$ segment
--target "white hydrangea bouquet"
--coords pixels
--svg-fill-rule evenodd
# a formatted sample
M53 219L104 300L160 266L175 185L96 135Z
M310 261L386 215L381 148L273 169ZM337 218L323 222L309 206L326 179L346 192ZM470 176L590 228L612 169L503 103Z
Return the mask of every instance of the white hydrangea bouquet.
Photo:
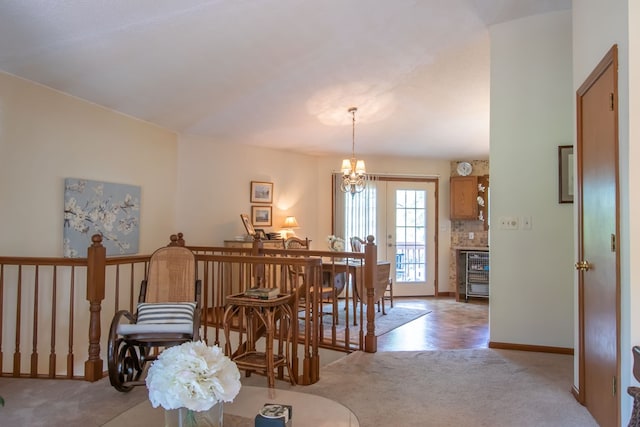
M345 243L344 239L343 239L334 235L328 235L327 240L328 246L331 251L342 252L344 252L345 248Z
M190 411L208 411L219 402L231 402L238 394L241 386L240 373L235 363L225 356L221 348L217 346L208 346L202 341L196 342L187 342L181 345L168 348L163 351L150 367L146 379L150 402L154 408L161 406L166 410L186 408Z

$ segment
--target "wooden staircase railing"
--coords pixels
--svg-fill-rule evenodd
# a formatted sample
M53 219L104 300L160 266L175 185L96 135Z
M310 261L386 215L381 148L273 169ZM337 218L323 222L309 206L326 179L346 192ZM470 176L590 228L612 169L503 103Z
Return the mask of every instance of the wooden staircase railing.
M107 258L100 235L92 236L92 243L85 258L0 257L0 376L9 377L98 380L105 376L108 327L115 312L122 308L134 311L140 284L145 276L150 255L142 255ZM271 284L282 279L281 271L287 265L295 264L304 266L311 272L329 268L336 272L349 273L348 266L335 260L345 258L362 266L366 299L359 301L361 314L366 312L366 322L362 318L357 339L347 336L343 341L317 334L318 340L302 337L302 384L315 382L319 378L318 369L319 363L318 346L345 351L362 350L373 353L378 349L375 334L375 305L373 301L373 281L375 269L377 249L371 240L363 255L354 253L305 250L302 257L291 257L293 250L263 249L260 241L255 241L252 248L188 247L196 253L199 277L203 282L205 300L203 310L219 308L224 302L224 296L235 289L239 289L258 279ZM208 342L219 344L222 336L221 325L213 319L203 325ZM186 245L181 233L171 236L169 245ZM232 270L239 275L231 280L229 275ZM318 308L308 307L310 312L318 312ZM321 328L323 322L316 322Z

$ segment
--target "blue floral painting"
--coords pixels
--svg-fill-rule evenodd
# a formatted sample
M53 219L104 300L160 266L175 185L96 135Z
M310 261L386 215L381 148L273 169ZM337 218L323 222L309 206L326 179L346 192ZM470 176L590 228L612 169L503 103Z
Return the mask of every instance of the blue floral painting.
M141 188L137 186L79 179L67 178L65 182L64 199L64 219L63 248L65 257L87 257L87 249L91 244L91 236L95 234L101 234L103 238L101 243L105 246L107 255L117 255L134 254L138 252L140 199Z

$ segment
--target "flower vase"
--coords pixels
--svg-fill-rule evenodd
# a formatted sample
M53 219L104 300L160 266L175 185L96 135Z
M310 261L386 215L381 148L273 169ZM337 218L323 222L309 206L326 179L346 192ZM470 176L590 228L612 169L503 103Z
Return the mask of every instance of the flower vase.
M165 410L165 427L223 427L223 401L217 403L208 410L202 411L195 411L183 407L171 410Z

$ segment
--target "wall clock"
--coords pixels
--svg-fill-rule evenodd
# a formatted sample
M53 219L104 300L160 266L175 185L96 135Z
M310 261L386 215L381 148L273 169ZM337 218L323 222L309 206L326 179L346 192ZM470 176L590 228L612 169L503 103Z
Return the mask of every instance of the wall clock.
M457 165L457 173L462 176L468 176L472 171L472 165L468 162L459 162Z

